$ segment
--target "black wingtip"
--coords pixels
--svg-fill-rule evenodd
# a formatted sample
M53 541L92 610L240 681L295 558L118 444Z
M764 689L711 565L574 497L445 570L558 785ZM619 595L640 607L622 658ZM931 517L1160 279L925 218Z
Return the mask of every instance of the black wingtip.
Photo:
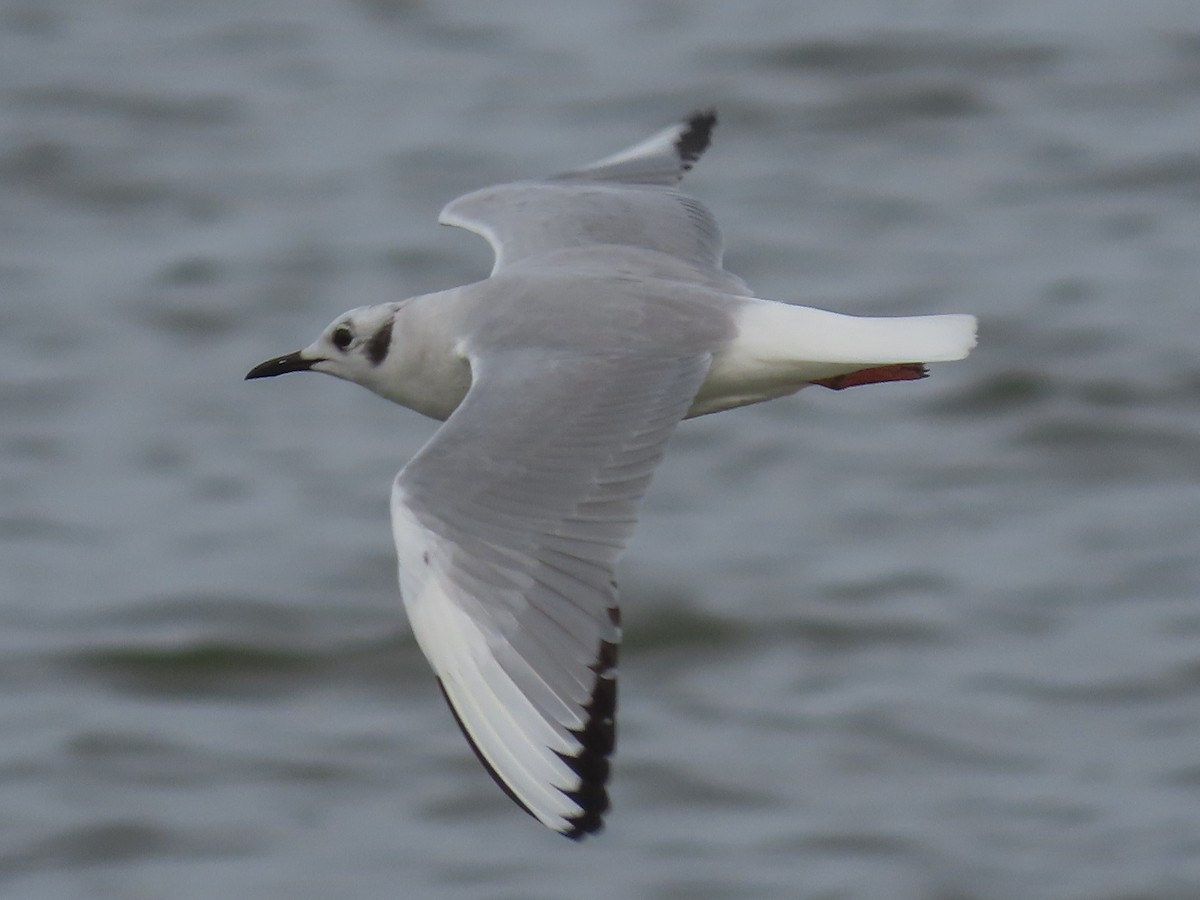
M710 107L693 112L685 120L687 127L678 137L675 144L684 171L689 170L709 146L713 129L717 123L716 109Z
M617 684L615 670L617 659L617 644L602 640L593 670L597 676L589 703L584 707L587 717L584 727L572 732L582 745L574 756L558 755L580 777L580 786L566 795L581 807L581 812L570 820L572 828L564 836L576 841L582 840L586 835L600 831L604 826L603 816L611 806L606 786L610 772L609 758L615 750L616 732L615 723L617 696Z
M604 826L603 816L611 806L606 786L610 772L609 758L615 750L616 731L615 726L617 687L615 668L617 661L617 644L601 640L596 660L591 667L597 678L589 702L583 708L586 718L582 728L571 731L581 746L573 755L554 752L579 777L580 783L576 789L562 792L580 807L580 812L567 820L570 827L561 833L570 840L579 841L588 835L601 831ZM533 812L516 794L485 757L470 733L450 698L442 679L438 676L437 683L457 724L480 763L496 783L515 804L532 817L537 818Z

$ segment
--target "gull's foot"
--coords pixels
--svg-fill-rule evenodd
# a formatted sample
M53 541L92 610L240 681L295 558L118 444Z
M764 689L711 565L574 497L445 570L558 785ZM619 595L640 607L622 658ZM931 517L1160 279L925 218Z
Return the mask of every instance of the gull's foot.
M838 390L861 385L895 381L915 380L925 378L928 373L924 364L912 363L910 364L897 364L863 369L843 375L810 382L833 390Z

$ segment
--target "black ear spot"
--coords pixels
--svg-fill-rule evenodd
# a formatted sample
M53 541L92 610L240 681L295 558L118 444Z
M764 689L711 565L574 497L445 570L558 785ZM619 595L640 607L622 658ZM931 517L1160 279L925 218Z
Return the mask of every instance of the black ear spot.
M331 341L337 349L345 351L352 341L353 336L350 330L347 326L343 325L336 328L331 335Z
M390 348L393 320L389 319L384 325L380 327L370 339L366 346L366 355L372 364L378 366L386 357Z

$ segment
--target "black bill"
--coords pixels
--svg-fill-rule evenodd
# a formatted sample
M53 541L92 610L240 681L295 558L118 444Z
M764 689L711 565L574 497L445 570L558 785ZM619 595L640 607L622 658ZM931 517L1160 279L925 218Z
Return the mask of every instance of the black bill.
M310 370L317 360L303 358L298 351L266 361L256 366L245 376L245 380L276 376L292 372Z

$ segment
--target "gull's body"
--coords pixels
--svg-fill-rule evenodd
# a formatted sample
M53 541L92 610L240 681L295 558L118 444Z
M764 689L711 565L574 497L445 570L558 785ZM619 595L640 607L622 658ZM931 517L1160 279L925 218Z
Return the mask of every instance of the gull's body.
M489 772L513 799L540 822L575 839L601 827L615 727L616 650L620 637L614 567L634 527L637 505L675 427L681 419L783 396L813 382L831 387L922 377L922 363L961 359L974 346L975 319L961 315L863 319L754 298L742 281L721 269L721 236L708 210L673 187L707 146L715 115L704 111L628 150L554 179L489 187L451 202L439 220L480 233L492 244L497 260L490 277L475 284L344 314L311 347L257 366L247 378L311 369L347 379L424 414L446 422L396 478L391 505L402 596L418 640L464 733Z

